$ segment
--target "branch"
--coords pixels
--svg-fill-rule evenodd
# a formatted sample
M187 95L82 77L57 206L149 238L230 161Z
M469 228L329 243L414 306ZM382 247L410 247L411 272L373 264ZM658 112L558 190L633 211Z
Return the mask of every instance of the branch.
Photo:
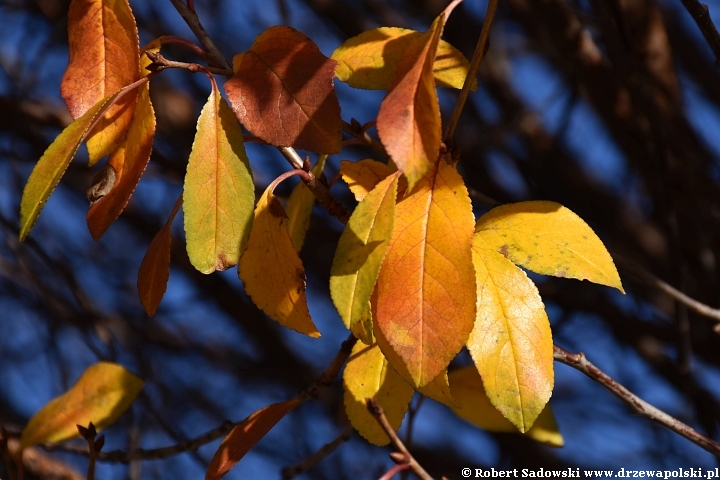
M231 66L214 43L200 22L198 17L194 9L189 7L181 0L170 0L175 8L185 21L200 42L207 54L207 57L211 65L222 68L232 70Z
M391 458L399 465L405 464L422 480L433 480L432 478L414 458L407 449L385 417L383 409L375 400L368 398L366 401L368 410L391 440L391 442L401 454L390 454Z
M383 156L388 157L388 155L383 145L377 140L371 137L363 127L364 126L358 124L355 119L352 119L352 123L348 123L342 120L342 129L355 138L362 144L367 146Z
M282 476L283 480L289 480L298 475L310 469L321 461L349 439L352 433L353 428L349 423L339 436L331 442L325 445L312 455L303 461L291 467L287 467L282 470Z
M686 9L694 19L700 30L714 54L716 58L716 66L720 66L720 35L710 16L708 6L697 0L681 0Z
M161 71L167 68L175 68L184 69L194 73L206 71L215 74L231 77L234 73L232 69L219 68L208 66L204 66L194 63L181 62L169 60L159 53L155 53L151 51L146 51L145 54L152 62L146 69L152 72L156 72Z
M635 413L648 418L675 432L703 448L714 455L720 457L720 445L711 439L671 416L651 405L635 395L626 388L607 375L586 359L583 353L573 354L554 344L554 359L580 371L607 389L630 406Z

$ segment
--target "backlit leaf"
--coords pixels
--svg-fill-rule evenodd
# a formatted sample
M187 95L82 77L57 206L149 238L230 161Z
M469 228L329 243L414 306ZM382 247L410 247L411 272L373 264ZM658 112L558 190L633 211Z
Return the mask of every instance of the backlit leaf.
M64 129L47 149L34 168L25 186L21 202L20 217L20 242L27 237L46 201L59 182L89 130L94 124L98 117L105 113L115 99L127 90L124 89L108 97L103 99Z
M344 396L344 401L346 412L351 423L361 436L374 445L382 446L390 443L390 439L367 409L366 399L371 398L378 402L382 407L390 425L396 430L400 427L414 392L413 388L404 381L389 364L377 346L368 346L358 341L354 347L343 374Z
M184 218L188 255L193 266L202 273L211 273L216 270L224 270L237 264L246 244L253 216L254 198L254 185L243 143L242 131L230 109L222 98L216 84L212 82L213 88L198 120L197 131L188 163L184 186Z
M219 480L237 464L251 448L267 434L275 425L301 402L296 398L288 401L267 406L255 412L233 428L221 443L209 465L205 478L207 480Z
M471 203L462 179L454 167L440 159L429 174L397 205L393 235L378 281L378 300L376 322L391 347L397 354L410 373L414 387L424 386L445 370L449 363L466 342L474 323L476 295L471 252L473 217Z
M612 259L602 242L588 225L572 211L555 202L543 201L529 201L506 205L495 208L477 220L476 231L483 248L498 251L515 263L527 269L540 274L588 280L592 282L613 287L624 293L620 279Z
M304 243L305 237L310 224L310 220L315 199L314 195L303 182L299 182L293 190L288 200L287 207L287 214L289 219L288 228L290 236L297 251L300 252ZM314 175L319 178L323 171L327 159L327 155L321 155L316 163L311 170Z
M377 129L380 139L389 155L397 166L407 177L410 190L430 171L440 152L441 138L441 123L439 106L433 73L433 66L438 45L446 19L444 11L433 23L428 31L408 41L398 66L396 77L391 88L381 104L377 120Z
M276 26L268 29L258 36L248 51L235 56L233 60L234 76L224 84L227 97L237 117L248 130L268 143L277 146L290 146L320 153L339 153L341 149L341 133L342 127L339 103L334 89L333 80L337 63L324 56L316 45L306 36L290 27Z
M101 198L88 209L87 220L89 231L95 240L99 239L125 208L149 162L155 133L156 121L149 93L149 83L145 83L140 89L137 106L129 129L125 146L118 149L113 153L108 161L108 165L115 170L116 179L113 187Z
M373 332L372 313L371 314L372 308L369 301L368 304L361 317L350 329L354 336L366 345L371 345L375 343Z
M349 39L334 51L331 58L339 62L336 72L337 78L355 88L368 89L387 89L391 87L401 61L409 44L417 39L422 33L407 29L395 27L381 27L376 29L366 31L355 37ZM433 67L436 84L441 87L461 88L468 73L469 63L462 53L445 41L440 39ZM477 90L477 80L473 84L473 90Z
M365 196L381 181L387 177L392 173L391 169L386 165L380 162L370 159L365 159L356 162L346 161L341 161L340 166L340 172L343 179L346 183L358 202L362 201Z
M172 223L182 203L182 196L176 203L172 212L166 223L153 239L142 261L138 274L137 286L141 302L147 314L153 317L167 288L170 270L172 234L171 229Z
M246 249L239 263L239 275L243 282L246 292L255 304L272 318L287 327L313 337L320 337L320 334L310 318L305 291L305 273L303 265L293 245L287 229L288 218L280 202L271 191L272 184L264 193L258 202L255 212L253 223Z
M486 395L482 380L475 366L471 366L451 371L448 376L453 399L457 402L457 406L451 408L456 415L485 430L493 432L518 432L517 428L504 417L492 404ZM555 447L560 447L564 445L564 440L558 429L550 404L548 402L532 427L524 434L537 441Z
M331 268L330 287L331 297L346 327L350 329L361 319L368 308L370 298L376 284L380 268L386 253L393 229L398 178L399 172L381 181L357 206L343 231L338 243Z
M70 5L68 15L69 62L61 83L61 95L65 100L73 118L78 119L102 99L139 79L140 75L138 34L135 20L127 0L73 0ZM132 120L137 94L133 93L126 96L109 110L94 128L87 141L90 165L122 145Z
M88 368L67 392L52 400L30 419L22 434L20 449L47 442L58 442L80 436L76 425L87 426L91 421L99 431L109 426L128 408L139 393L143 385L143 381L117 364L106 362L100 362Z
M477 233L473 241L473 261L477 277L477 318L467 346L484 382L486 392L493 405L522 432L526 432L545 407L552 393L554 379L553 368L553 347L550 326L543 304L536 287L523 271L497 252L484 250L481 236Z

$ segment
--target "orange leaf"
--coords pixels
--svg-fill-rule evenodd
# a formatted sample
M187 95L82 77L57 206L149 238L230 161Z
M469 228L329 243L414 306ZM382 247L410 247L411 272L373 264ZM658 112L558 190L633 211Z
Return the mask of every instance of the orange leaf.
M243 144L242 131L236 119L223 99L213 80L211 94L198 119L197 131L187 169L184 186L184 219L188 254L192 265L202 273L211 273L216 270L224 270L236 265L246 244L252 221L255 196L252 176Z
M312 211L315 201L315 196L307 187L304 182L299 182L294 188L288 200L287 207L287 213L289 218L288 229L294 245L297 251L300 252L304 243L306 234L309 228ZM311 170L316 177L320 178L324 169L328 155L321 155L316 163Z
M113 152L108 162L109 167L114 169L115 175L114 186L90 207L87 214L87 220L89 231L95 240L99 239L125 208L149 162L155 133L156 121L149 94L149 83L145 83L141 88L137 104L124 148L122 147Z
M70 390L46 404L28 423L22 433L20 450L41 443L56 442L79 437L77 425L87 426L91 421L98 431L108 427L128 408L139 393L143 385L143 381L117 364L106 362L101 362L89 367L80 377Z
M266 190L258 202L252 227L246 249L239 263L239 275L243 282L246 292L252 299L254 303L272 318L287 327L315 338L321 336L311 319L307 305L304 267L294 247L287 228L288 218L280 202L272 192L272 183Z
M395 27L381 27L376 29L366 31L346 41L332 53L331 58L339 62L336 72L337 78L355 88L368 89L390 89L395 78L401 61L409 44L423 34L412 30ZM437 86L461 89L469 69L469 63L462 53L445 41L440 40L433 67L433 72ZM474 80L472 89L477 90L477 81Z
M135 20L127 0L72 0L68 14L68 26L70 59L61 84L61 95L65 99L73 119L81 116L102 99L139 79L140 75L138 34ZM120 146L131 123L137 94L127 96L111 108L95 127L87 142L91 165Z
M473 242L473 261L477 277L477 318L467 345L484 383L486 392L493 405L522 432L527 432L547 403L552 393L554 379L553 368L553 346L550 325L543 304L536 287L526 274L499 253L482 249L481 235L476 235Z
M249 51L235 56L233 62L235 75L225 83L225 90L236 116L248 130L268 143L277 146L290 146L320 153L339 153L341 149L341 125L340 108L333 84L336 62L325 57L311 40L301 33L289 27L277 26L268 29L257 37Z
M441 373L466 342L474 323L476 295L471 253L473 218L471 203L462 179L454 168L441 159L426 177L397 205L394 231L378 281L377 326L410 373L415 387L424 386Z
M212 460L206 473L205 480L217 480L221 478L235 466L253 446L265 436L279 421L296 407L301 402L296 398L288 401L267 406L255 412L233 428L221 443Z
M446 19L446 13L442 13L433 23L430 30L419 36L412 38L408 43L398 68L397 76L392 87L381 104L377 120L377 128L380 139L394 162L407 178L410 190L430 171L440 152L441 138L441 123L439 106L433 73L433 66L438 45Z
M170 271L172 234L171 229L172 223L182 203L182 195L176 203L170 216L162 229L158 232L149 246L141 264L138 274L137 286L141 302L147 314L153 317L166 290Z

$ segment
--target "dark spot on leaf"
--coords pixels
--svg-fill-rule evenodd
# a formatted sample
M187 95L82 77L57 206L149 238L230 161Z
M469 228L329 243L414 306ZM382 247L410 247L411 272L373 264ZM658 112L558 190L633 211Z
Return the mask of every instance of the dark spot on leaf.
M559 270L556 274L557 277L564 278L566 277L566 271L564 270Z
M297 280L299 284L297 288L297 293L300 294L305 291L306 287L306 277L303 269L299 267L296 271L296 280Z
M233 264L228 258L225 252L219 252L215 266L216 270L223 271L233 266Z
M507 258L509 254L508 247L508 245L506 244L500 247L499 251L503 256Z
M268 205L269 211L273 217L282 219L287 217L287 216L280 202L276 197L272 196L269 200L269 204Z

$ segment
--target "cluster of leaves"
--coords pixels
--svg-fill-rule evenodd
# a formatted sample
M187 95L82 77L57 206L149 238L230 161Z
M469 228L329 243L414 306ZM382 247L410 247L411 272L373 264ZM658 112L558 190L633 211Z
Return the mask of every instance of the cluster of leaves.
M327 59L307 36L288 27L272 27L257 37L250 49L233 57L233 76L224 84L227 105L211 73L197 65L211 80L211 93L200 115L181 198L148 249L138 276L139 297L149 316L155 313L167 286L170 262L171 223L183 205L187 251L194 268L206 274L238 265L239 276L253 302L271 318L296 331L317 338L321 334L310 316L305 293L305 272L300 256L315 196L303 182L295 188L285 209L273 191L286 174L271 183L256 203L251 169L245 152L241 125L268 145L302 149L321 154L313 169L293 170L307 181L320 178L328 155L342 152L342 119L333 83L336 78L356 88L389 90L381 104L375 127L390 160L386 164L374 160L342 161L340 173L358 202L339 240L331 269L330 294L344 324L359 339L344 371L345 407L351 423L366 440L382 446L390 439L365 409L365 399L374 398L382 405L392 426L398 429L415 390L446 405L467 420L490 430L527 432L534 439L555 445L563 444L548 406L553 386L553 347L549 322L536 287L519 266L536 273L588 280L622 290L619 276L606 249L587 224L569 210L553 202L526 202L498 207L476 220L467 189L443 141L437 86L460 88L468 76L468 61L441 37L445 22L458 1L454 1L424 33L396 28L378 28L349 39ZM82 142L86 141L91 165L110 155L89 192L88 229L98 240L125 208L149 161L155 132L155 117L149 94L149 79L161 72L145 52L158 53L162 39L139 49L136 25L127 0L72 0L69 15L70 61L60 89L75 121L61 133L37 163L24 189L20 215L20 238L24 240ZM250 428L258 438L299 403L295 399L256 412L230 434L218 452L242 444L229 458L216 458L210 468L219 475L233 465L255 441L235 439ZM73 389L104 392L114 381L130 400L138 393L137 381L119 382L109 375L100 380L87 372ZM66 439L71 433L38 433L38 424L50 425L45 410L29 424L22 445ZM130 402L121 405L73 423L107 426ZM448 373L447 366L465 346L476 365ZM81 403L74 397L59 397L52 406Z

